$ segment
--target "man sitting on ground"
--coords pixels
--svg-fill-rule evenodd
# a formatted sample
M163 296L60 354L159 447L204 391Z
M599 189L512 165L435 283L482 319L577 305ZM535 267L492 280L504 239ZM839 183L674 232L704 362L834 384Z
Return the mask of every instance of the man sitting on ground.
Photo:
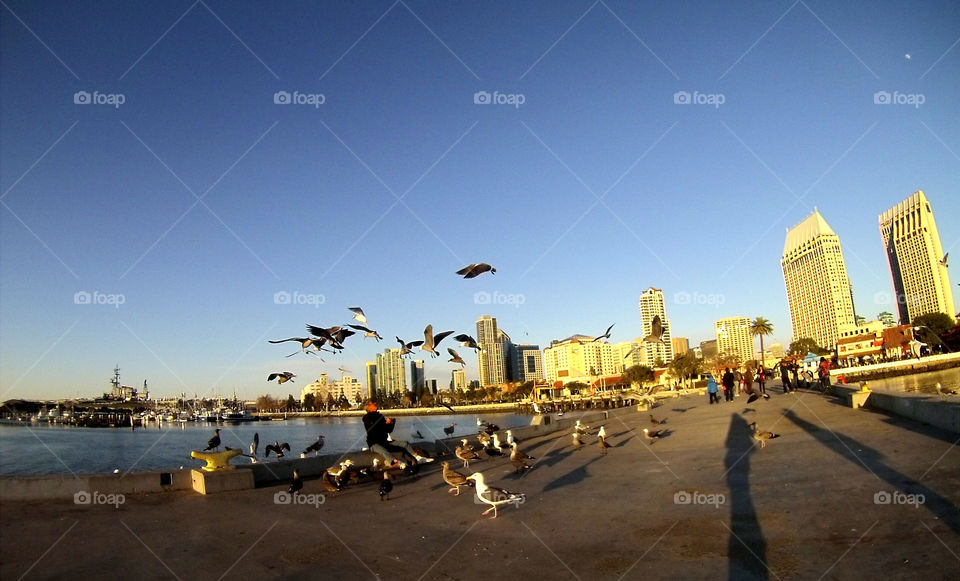
M362 419L367 436L366 440L370 451L380 455L384 458L387 468L399 462L400 469L406 469L406 464L397 460L393 455L394 452L412 458L414 463L420 463L433 462L435 459L421 456L405 441L389 441L388 436L393 430L396 424L394 418L385 418L378 410L377 404L372 400L367 402L365 408L367 412Z

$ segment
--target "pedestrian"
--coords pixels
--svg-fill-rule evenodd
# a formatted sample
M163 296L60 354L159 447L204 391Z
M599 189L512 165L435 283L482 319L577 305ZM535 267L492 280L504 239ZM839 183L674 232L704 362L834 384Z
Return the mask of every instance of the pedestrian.
M718 390L718 386L712 374L709 374L708 377L707 389L709 397L709 404L719 403Z
M789 366L786 360L781 360L779 367L781 378L783 393L785 394L790 392L791 388L790 383L789 370Z
M765 399L769 399L769 395L766 393L765 386L765 382L766 378L765 374L765 370L762 364L760 364L757 369L756 376L756 381L758 384L758 391Z
M735 385L735 378L729 367L727 367L721 379L722 384L725 394L725 401L729 402L733 402L733 393Z
M826 391L830 384L829 371L831 366L829 361L822 357L818 366L818 375L822 391Z
M743 375L743 379L744 391L747 395L753 395L754 390L753 389L754 374L752 370L748 367L745 371Z
M743 375L738 367L735 371L735 381L737 388L734 395L738 396L743 393Z
M796 392L799 386L799 379L798 370L799 368L796 362L792 362L790 366L790 370L792 373L792 382L791 389L792 387L792 392Z

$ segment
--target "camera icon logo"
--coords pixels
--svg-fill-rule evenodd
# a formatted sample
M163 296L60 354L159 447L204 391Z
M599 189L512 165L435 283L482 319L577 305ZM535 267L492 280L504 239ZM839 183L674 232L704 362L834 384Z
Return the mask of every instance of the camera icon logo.
M480 305L484 305L491 304L491 294L486 291L479 291L474 294L474 303Z
M692 496L689 492L685 491L679 491L674 494L674 504L690 504L692 501Z
M890 104L891 102L891 93L884 91L879 91L874 94L873 99L875 104L881 105Z
M273 99L274 104L291 104L291 94L286 91L279 91L274 94Z
M291 294L286 291L279 291L274 294L274 303L280 305L289 305L291 302Z
M684 291L680 291L675 293L673 298L675 304L682 305L691 304L691 296L689 292Z
M473 99L474 103L483 105L491 103L491 94L486 91L479 91L474 94Z
M886 505L891 503L892 498L890 493L886 491L879 491L874 494L874 503Z
M873 294L873 300L874 304L881 305L885 305L891 303L891 295L888 293L883 291L879 291Z
M274 504L291 504L292 500L292 495L285 491L279 491L274 494Z
M673 100L675 104L691 104L691 96L689 92L685 91L679 91L673 94Z
M91 504L92 500L91 494L86 491L77 491L73 496L75 504L80 505L87 505Z
M85 91L79 91L73 94L73 100L74 104L81 104L83 105L91 103L91 96L89 92Z
M84 291L79 291L74 294L74 303L80 305L84 305L91 304L92 296L90 292Z

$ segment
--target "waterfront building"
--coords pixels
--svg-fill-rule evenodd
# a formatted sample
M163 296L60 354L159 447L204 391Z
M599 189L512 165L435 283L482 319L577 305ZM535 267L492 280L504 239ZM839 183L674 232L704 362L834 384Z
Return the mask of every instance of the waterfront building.
M506 356L508 338L505 333L498 329L496 319L488 315L482 315L476 322L477 335L476 339L480 350L478 354L479 377L480 384L484 387L499 385L507 382L507 365Z
M324 405L328 397L332 392L332 386L329 382L327 373L323 373L317 380L303 387L301 391L300 400L303 404L307 395L313 395L316 405Z
M699 357L704 359L708 359L714 357L719 353L718 348L718 344L716 339L701 342L699 347L700 353Z
M612 346L613 352L615 356L624 370L633 366L644 365L643 360L643 353L642 338L637 338L633 341L617 343Z
M373 394L377 388L377 369L376 362L366 362L366 370L367 392L369 394Z
M922 190L918 190L906 199L879 216L880 230L887 255L900 322L904 324L911 323L919 316L931 313L944 313L952 317L956 314L945 257L931 206Z
M410 385L413 392L417 392L424 387L424 382L425 378L424 371L424 360L414 360L410 362L410 370L411 378Z
M452 371L451 384L451 390L455 391L460 390L466 391L468 387L466 373L464 369L455 369Z
M739 358L739 362L743 364L755 358L754 345L754 338L750 329L750 318L743 316L738 317L728 317L715 321L715 330L718 353L723 353L729 355L735 355Z
M654 368L657 361L667 364L674 359L670 322L666 315L663 293L661 289L650 287L641 294L639 301L640 318L642 337L648 337L652 331L652 324L655 317L659 317L663 329L662 342L656 342L644 341L643 365Z
M544 379L543 363L542 353L538 345L520 344L508 343L510 366L509 380L514 382L523 383L527 381L534 381Z
M839 239L816 209L812 214L787 232L781 263L790 311L794 338L809 337L823 348L832 349L836 346L840 326L855 325L855 315L850 285Z
M673 357L675 358L680 356L684 354L689 351L689 339L684 337L672 337Z
M564 382L575 381L587 381L590 377L622 373L623 369L618 349L615 353L614 346L607 342L593 341L593 337L582 335L575 335L559 341L552 341L550 346L543 350L543 366L545 379L550 382L559 380Z
M377 374L376 379L377 389L382 395L386 395L396 393L403 395L407 390L406 376L404 362L403 358L401 357L399 348L386 348L383 353L377 354L377 359L376 364Z

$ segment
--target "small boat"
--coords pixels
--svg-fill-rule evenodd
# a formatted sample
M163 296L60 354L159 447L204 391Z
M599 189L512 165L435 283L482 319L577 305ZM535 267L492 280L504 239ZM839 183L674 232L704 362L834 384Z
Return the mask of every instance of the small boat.
M247 410L239 411L227 409L222 415L222 421L227 422L242 422L255 421L258 419L249 413Z

